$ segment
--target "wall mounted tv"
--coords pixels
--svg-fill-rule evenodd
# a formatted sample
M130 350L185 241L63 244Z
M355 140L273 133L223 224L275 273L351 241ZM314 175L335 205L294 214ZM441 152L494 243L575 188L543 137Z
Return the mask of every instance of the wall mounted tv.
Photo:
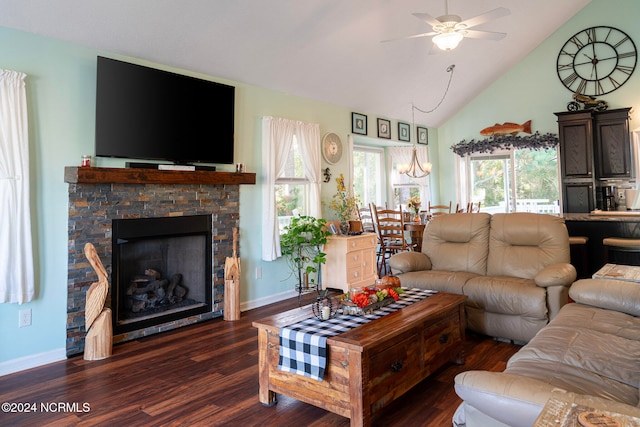
M97 65L96 119L95 156L167 161L179 164L206 163L234 164L234 113L235 87L98 56Z

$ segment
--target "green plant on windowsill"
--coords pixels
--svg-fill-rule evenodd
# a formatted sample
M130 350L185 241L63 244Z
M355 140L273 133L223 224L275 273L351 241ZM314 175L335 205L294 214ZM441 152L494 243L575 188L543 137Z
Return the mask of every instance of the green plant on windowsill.
M331 233L326 230L326 220L317 218L310 216L301 216L299 217L293 217L290 224L286 226L280 240L282 254L286 259L291 271L289 278L297 273L298 277L298 289L301 290L309 287L309 282L313 285L317 284L317 278L320 267L320 265L326 263L326 255L322 250L323 245L327 243L327 238Z

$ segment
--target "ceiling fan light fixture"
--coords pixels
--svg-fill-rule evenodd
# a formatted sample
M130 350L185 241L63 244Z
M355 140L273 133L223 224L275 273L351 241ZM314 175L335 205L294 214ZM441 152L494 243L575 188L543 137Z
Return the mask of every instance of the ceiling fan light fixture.
M460 42L464 38L463 35L457 32L446 32L434 36L432 40L441 50L448 51L456 48Z

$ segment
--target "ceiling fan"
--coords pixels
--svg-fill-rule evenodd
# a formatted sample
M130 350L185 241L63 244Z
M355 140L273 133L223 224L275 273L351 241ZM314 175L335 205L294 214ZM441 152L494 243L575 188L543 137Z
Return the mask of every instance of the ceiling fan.
M447 51L454 49L465 37L470 38L492 40L500 40L506 36L506 33L470 29L473 27L510 14L509 9L501 7L462 21L461 17L457 15L449 14L448 7L448 1L445 0L445 14L436 18L427 13L413 13L414 16L428 24L432 27L432 31L427 33L423 33L386 41L434 36L432 40L440 49Z

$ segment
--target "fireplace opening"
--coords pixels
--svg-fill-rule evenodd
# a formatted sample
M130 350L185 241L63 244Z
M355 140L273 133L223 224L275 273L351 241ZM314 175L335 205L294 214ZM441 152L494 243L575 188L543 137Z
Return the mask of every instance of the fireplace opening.
M207 312L212 311L212 231L210 215L112 220L113 231L112 304L114 333L119 334L149 327Z

